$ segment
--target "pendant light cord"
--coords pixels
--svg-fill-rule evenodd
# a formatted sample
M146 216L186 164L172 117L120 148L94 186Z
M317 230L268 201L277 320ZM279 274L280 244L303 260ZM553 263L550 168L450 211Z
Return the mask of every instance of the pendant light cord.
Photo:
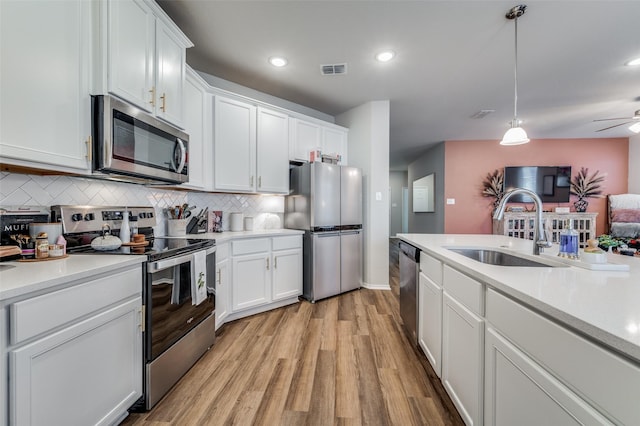
M515 22L515 52L514 75L514 127L518 127L517 112L518 85L517 81L518 61L518 18L516 15Z

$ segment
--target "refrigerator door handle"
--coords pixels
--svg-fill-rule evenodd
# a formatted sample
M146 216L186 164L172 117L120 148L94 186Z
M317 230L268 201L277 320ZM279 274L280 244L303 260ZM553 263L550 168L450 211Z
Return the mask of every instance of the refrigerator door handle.
M360 230L356 230L354 231L341 231L341 235L347 235L360 234L361 232Z
M339 236L340 234L340 232L328 232L324 233L316 233L312 235L315 237L323 238L328 237L332 237Z

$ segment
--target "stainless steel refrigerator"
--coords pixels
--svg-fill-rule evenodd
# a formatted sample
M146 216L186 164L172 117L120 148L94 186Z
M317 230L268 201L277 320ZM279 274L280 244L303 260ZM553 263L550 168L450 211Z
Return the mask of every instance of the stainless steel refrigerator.
M285 228L305 230L303 248L303 297L312 302L348 291L360 288L362 279L362 173L359 168L316 162L293 168L290 172L290 194L285 198Z

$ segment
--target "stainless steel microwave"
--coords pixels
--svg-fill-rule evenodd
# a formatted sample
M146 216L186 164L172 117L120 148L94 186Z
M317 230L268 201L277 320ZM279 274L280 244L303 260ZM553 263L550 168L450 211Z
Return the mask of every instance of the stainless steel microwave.
M92 164L94 174L105 176L120 180L132 181L140 183L183 183L188 181L188 134L166 123L155 118L149 114L112 96L97 95L92 97Z

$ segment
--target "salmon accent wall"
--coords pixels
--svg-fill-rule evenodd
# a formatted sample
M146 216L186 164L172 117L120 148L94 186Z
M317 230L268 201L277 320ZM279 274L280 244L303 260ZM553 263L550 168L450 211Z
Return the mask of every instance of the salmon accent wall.
M560 166L571 165L573 178L582 167L588 167L590 174L597 170L607 174L603 187L603 194L615 194L626 193L628 188L629 146L629 138L612 138L608 139L555 139L533 140L527 144L509 147L501 146L497 140L445 141L445 199L455 199L455 205L445 204L445 233L460 234L492 234L491 212L493 198L481 196L482 183L488 173L506 166ZM606 198L589 198L588 212L598 212L596 230L598 235L606 232ZM558 206L568 206L574 211L573 203L577 198L572 195L569 203L545 203L544 208L551 211ZM529 204L518 204L533 210L533 203Z

